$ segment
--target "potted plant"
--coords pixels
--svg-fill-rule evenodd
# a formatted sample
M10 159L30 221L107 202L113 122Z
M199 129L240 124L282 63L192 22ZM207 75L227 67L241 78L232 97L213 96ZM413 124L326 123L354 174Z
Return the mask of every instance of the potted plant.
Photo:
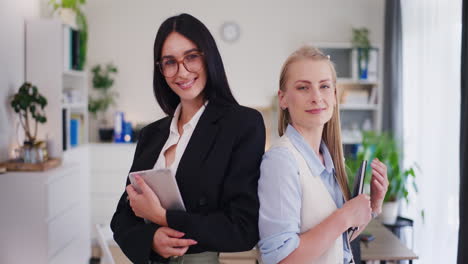
M44 154L43 142L37 140L38 125L39 123L44 124L47 120L44 110L47 104L47 99L40 94L37 87L28 82L24 82L20 87L17 93L12 96L11 105L14 111L18 114L21 125L25 133L24 145L22 147L22 156L25 163L35 163L45 161L46 157Z
M86 0L49 0L49 5L51 5L54 10L64 23L69 25L74 28L78 28L79 32L79 61L78 70L83 70L86 61L87 45L88 29L86 17L82 10L82 6L86 3Z
M351 157L346 160L347 172L349 176L350 182L352 182L359 165L362 160L368 160L369 164L366 173L366 182L370 183L372 169L369 163L376 157L387 166L387 175L389 182L388 189L384 201L381 218L383 223L388 224L394 224L397 217L398 209L398 203L402 198L408 203L408 198L409 188L412 186L416 192L418 191L416 183L413 180L410 186L410 178L415 178L415 169L411 167L404 169L400 166L402 157L402 153L399 149L395 139L390 135L386 133L378 134L371 131L367 131L363 133L363 140L355 157Z
M358 67L359 79L363 79L363 80L367 79L368 68L369 60L369 55L371 46L368 35L369 35L369 30L366 28L353 28L352 31L353 31L352 42L353 47L357 49L358 55Z
M92 73L93 75L92 79L93 87L96 91L96 97L90 96L89 98L88 109L94 118L98 120L99 124L99 136L101 141L111 141L113 136L113 129L107 120L107 112L110 106L115 104L115 100L118 96L118 92L110 91L114 83L113 75L117 74L117 67L111 63L110 63L105 66L97 65L92 68Z

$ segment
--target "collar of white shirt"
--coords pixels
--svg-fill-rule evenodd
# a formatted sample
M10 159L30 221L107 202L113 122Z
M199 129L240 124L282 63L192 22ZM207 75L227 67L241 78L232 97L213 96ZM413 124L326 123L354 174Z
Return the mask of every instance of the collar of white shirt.
M171 122L170 129L170 133L168 138L160 153L156 162L153 169L159 169L166 168L166 160L164 155L167 149L168 149L175 144L177 144L174 160L168 168L171 170L172 175L176 176L175 175L180 161L183 154L184 153L189 141L196 126L208 103L207 101L195 114L188 123L184 124L183 129L183 134L181 135L179 134L177 126L181 110L181 107L180 103L177 107Z
M194 129L200 118L206 107L208 103L208 101L206 101L195 114L191 119L190 121L183 125L183 131L186 131ZM177 124L180 117L181 109L181 104L180 102L174 113L173 117L171 121L170 129L170 133L179 136L178 128Z

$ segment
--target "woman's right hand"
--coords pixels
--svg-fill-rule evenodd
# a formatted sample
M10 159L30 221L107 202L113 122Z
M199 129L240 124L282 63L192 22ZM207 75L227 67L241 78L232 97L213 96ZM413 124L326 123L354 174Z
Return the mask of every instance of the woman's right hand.
M368 224L371 219L371 211L372 213L370 198L367 194L362 194L348 201L343 205L342 209L346 212L345 215L348 222L348 227L356 227Z
M185 234L176 230L172 229L168 227L159 227L156 231L153 238L153 250L158 253L161 257L168 258L174 256L183 256L186 252L190 246L197 244L196 240L188 239L181 239Z

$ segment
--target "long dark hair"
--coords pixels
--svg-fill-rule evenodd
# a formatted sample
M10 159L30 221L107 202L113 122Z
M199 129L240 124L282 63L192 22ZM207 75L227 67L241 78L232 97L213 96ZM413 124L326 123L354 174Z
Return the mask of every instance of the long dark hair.
M207 80L206 85L203 91L204 99L214 103L228 104L238 104L233 96L228 83L221 57L214 39L210 32L202 22L190 15L186 13L171 17L162 23L157 33L154 44L154 62L153 85L154 94L158 103L164 112L169 115L173 115L176 108L180 101L178 95L172 91L156 64L160 59L163 44L170 33L177 32L195 43L200 51L204 53L204 57L207 76Z

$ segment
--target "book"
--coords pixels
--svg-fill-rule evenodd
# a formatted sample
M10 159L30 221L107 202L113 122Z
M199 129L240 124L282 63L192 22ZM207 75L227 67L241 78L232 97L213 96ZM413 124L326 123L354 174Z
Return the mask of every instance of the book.
M80 54L79 56L80 50L80 35L78 30L73 30L72 28L71 33L71 65L73 70L80 70Z
M364 187L364 181L366 173L367 161L368 160L363 160L358 170L354 179L352 195L351 193L351 199L356 197L363 193ZM349 235L350 239L353 236L354 232L358 230L358 227L351 227L349 230L350 234Z
M354 180L353 190L352 194L352 198L354 198L363 193L364 184L365 174L366 174L367 160L363 160L359 168Z
M68 142L68 137L67 120L67 109L63 108L62 111L62 150L65 151L66 151L68 147L67 140Z
M82 144L85 142L85 132L84 130L85 126L84 121L84 117L83 113L71 113L70 115L70 119L72 120L76 120L78 123L78 129L73 133L77 133L76 138L76 143L74 146Z
M72 119L74 118L70 119L70 145L71 147L75 147L78 146L79 142L79 128L80 130L79 120L77 119Z

